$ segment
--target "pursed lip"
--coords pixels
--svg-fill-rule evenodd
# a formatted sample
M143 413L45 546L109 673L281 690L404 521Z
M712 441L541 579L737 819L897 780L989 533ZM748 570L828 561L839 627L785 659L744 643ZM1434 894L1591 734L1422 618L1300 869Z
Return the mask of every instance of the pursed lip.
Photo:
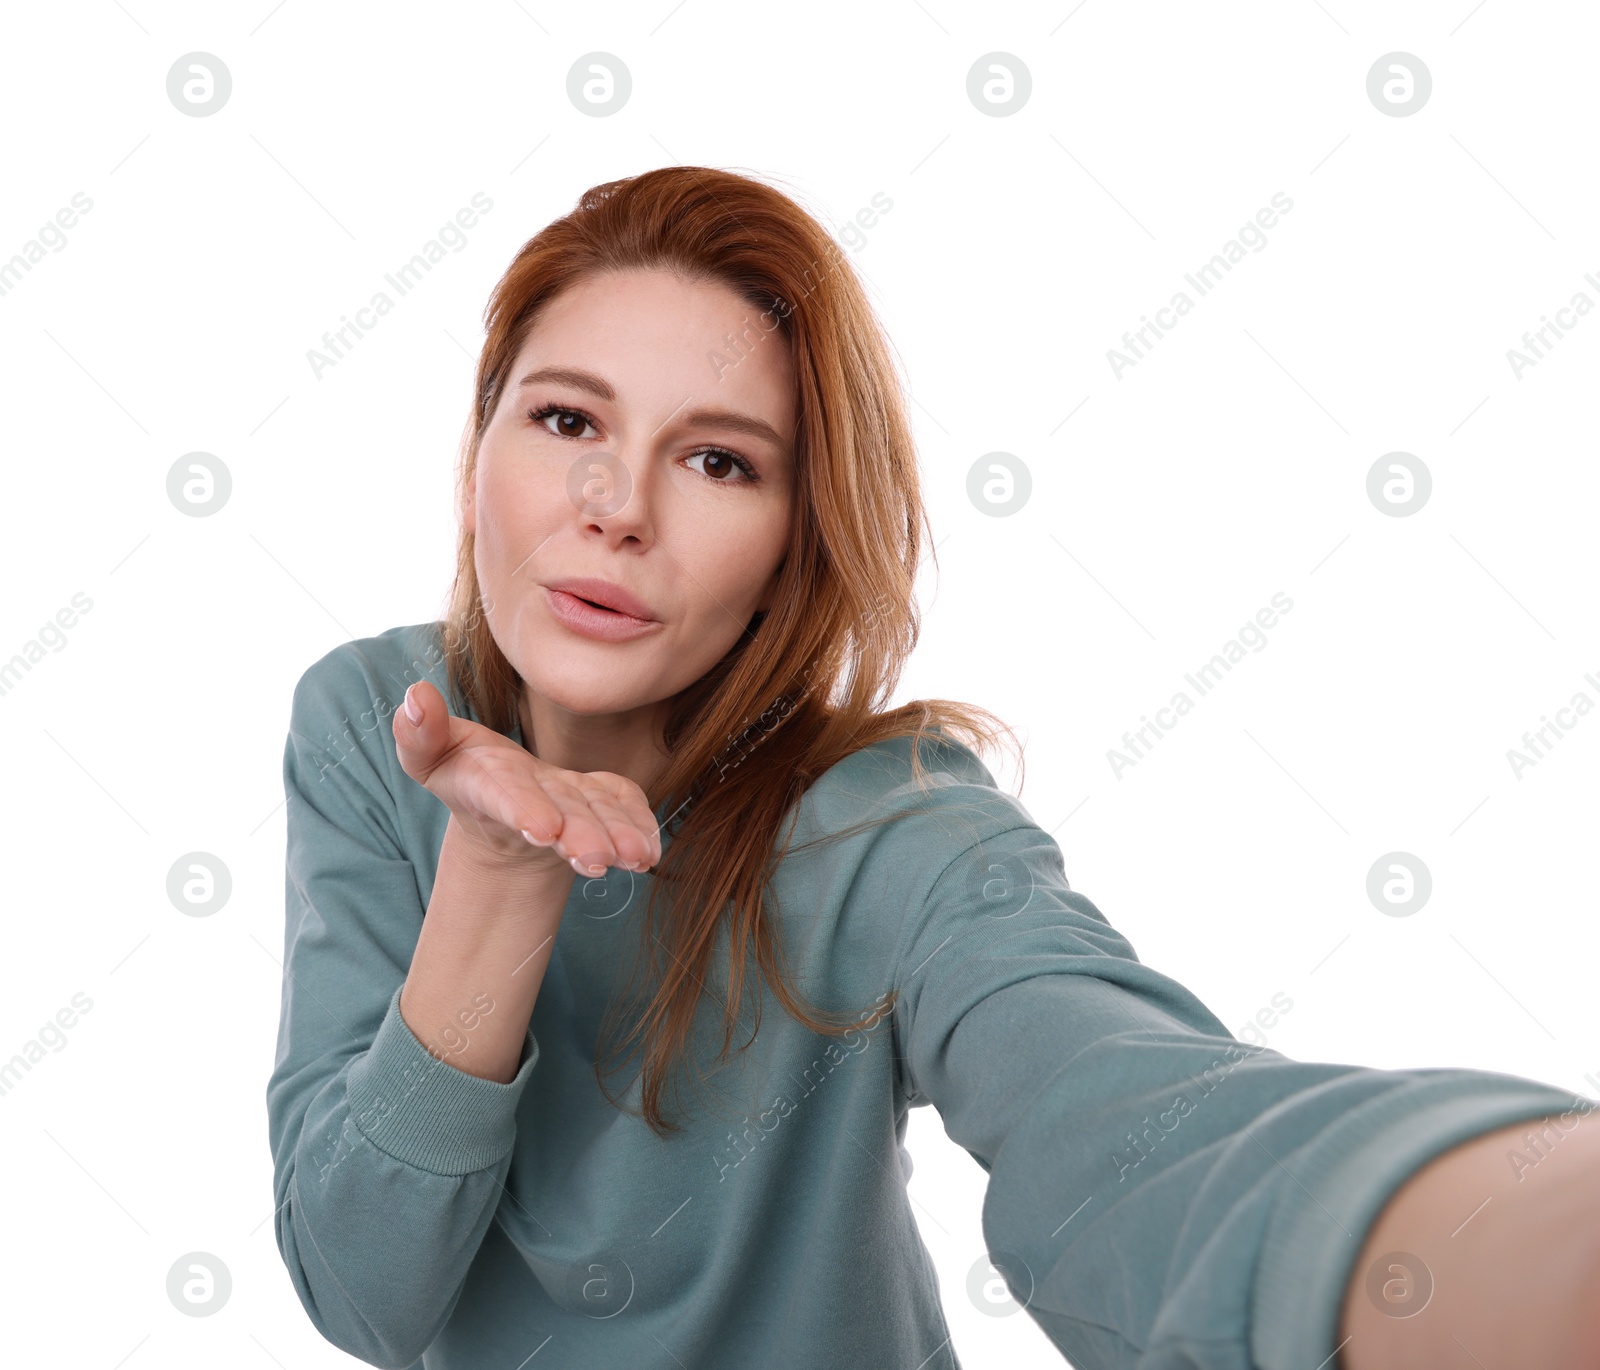
M619 586L600 578L576 577L549 582L546 588L567 593L641 620L656 621L653 612L633 595Z

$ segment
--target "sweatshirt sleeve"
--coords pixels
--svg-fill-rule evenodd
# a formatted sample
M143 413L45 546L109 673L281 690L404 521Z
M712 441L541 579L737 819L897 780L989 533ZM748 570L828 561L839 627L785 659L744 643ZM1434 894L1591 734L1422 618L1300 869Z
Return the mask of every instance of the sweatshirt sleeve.
M1393 1191L1427 1160L1478 1133L1575 1108L1575 1096L1519 1076L1467 1069L1390 1070L1301 1061L1238 1041L1190 990L1143 964L1091 901L1068 886L1058 845L1010 798L1009 822L918 879L898 939L895 980L902 994L894 1019L903 1080L912 1104L935 1104L948 1134L989 1172L981 1221L990 1256L1016 1299L1079 1370L1311 1370L1333 1366L1344 1284L1369 1227Z
M393 792L395 757L370 733L359 745L328 744L374 697L357 658L338 648L305 672L296 688L283 766L287 811L285 952L276 1064L266 1088L279 1248L296 1291L314 1325L328 1341L369 1365L412 1368L449 1318L501 1195L515 1134L514 1114L539 1052L530 1030L514 1079L506 1085L467 1074L427 1050L402 1019L398 1001L425 913L414 866L403 849Z

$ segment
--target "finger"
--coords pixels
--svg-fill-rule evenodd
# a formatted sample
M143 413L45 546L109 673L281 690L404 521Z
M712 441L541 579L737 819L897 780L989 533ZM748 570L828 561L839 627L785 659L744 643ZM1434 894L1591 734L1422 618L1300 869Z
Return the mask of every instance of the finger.
M599 787L589 794L590 811L605 825L610 839L618 855L618 863L628 868L643 869L656 864L658 859L653 814L648 828L641 832L637 803L632 800L626 790L620 794ZM635 792L637 787L627 786Z
M652 854L646 838L638 830L625 809L608 795L593 792L589 797L590 811L603 826L617 855L616 864L629 869L644 868Z
M544 791L559 807L562 818L561 834L556 847L562 856L570 861L580 875L593 876L603 873L605 867L619 863L619 858L605 823L592 811L586 795L573 782L552 778L544 783Z
M407 774L420 781L425 780L438 763L439 756L450 743L449 713L447 705L439 691L430 682L418 681L408 687L400 707L394 710L393 732L399 759Z
M506 792L499 819L534 846L555 848L564 835L565 817L561 808L537 782L516 786L512 792Z
M620 805L633 829L645 839L648 856L647 865L659 864L662 853L659 823L643 790L634 782L625 777L601 772L597 779L602 777L610 782L610 797Z
M658 865L662 858L661 825L642 792L636 791L625 800L625 806L636 829L645 840L649 855L646 865L652 867Z
M460 753L461 764L470 769L472 805L492 821L519 834L533 846L554 847L561 835L564 820L562 810L546 791L537 774L529 769L530 758L518 748L515 762L507 762L509 751L497 748L487 749L464 746Z

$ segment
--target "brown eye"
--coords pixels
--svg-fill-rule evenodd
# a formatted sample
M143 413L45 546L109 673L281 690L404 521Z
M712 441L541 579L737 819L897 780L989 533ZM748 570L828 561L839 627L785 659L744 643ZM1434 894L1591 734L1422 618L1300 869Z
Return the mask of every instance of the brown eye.
M714 483L727 484L757 484L759 479L755 470L749 463L735 454L723 449L711 448L690 454L686 460L706 463L698 473Z
M528 417L533 421L542 424L552 435L570 438L581 438L585 429L590 426L591 420L583 411L551 405L529 411ZM551 426L551 419L555 420L556 427Z

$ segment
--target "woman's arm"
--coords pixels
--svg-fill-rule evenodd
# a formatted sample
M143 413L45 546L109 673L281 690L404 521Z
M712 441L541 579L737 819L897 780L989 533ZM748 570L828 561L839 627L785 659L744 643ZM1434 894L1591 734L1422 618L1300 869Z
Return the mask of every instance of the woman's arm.
M267 1088L269 1136L273 1153L276 1239L291 1282L312 1323L327 1341L371 1366L415 1365L452 1312L503 1190L515 1137L515 1113L537 1063L537 1045L529 1035L527 1057L509 1084L475 1077L429 1054L399 1012L399 998L427 920L417 870L402 846L391 786L411 783L376 745L351 750L332 764L318 743L386 687L351 670L352 654L340 652L310 668L297 688L284 763L287 821L284 975L276 1064Z
M569 866L553 864L533 871L525 860L500 857L476 848L452 816L447 824L431 898L400 1001L401 1014L414 1035L438 1058L469 1074L506 1085L520 1066L532 1012L575 874Z
M475 722L452 717L438 689L420 684L409 689L393 723L396 759L412 782L427 789L449 809L435 880L399 1007L406 1024L436 1058L471 1075L505 1085L518 1073L532 1011L579 864L596 871L619 862L636 869L660 859L660 838L647 799L635 783L608 773L572 773L547 764Z
M1600 1119L1575 1111L1484 1133L1434 1158L1398 1188L1370 1230L1352 1267L1342 1306L1340 1367L1344 1370L1384 1370L1425 1365L1437 1370L1479 1370L1485 1366L1513 1366L1520 1370L1569 1370L1600 1365Z
M899 990L893 1029L906 1098L938 1108L946 1133L990 1172L982 1212L987 1251L1017 1300L1074 1365L1151 1370L1330 1370L1339 1364L1340 1320L1358 1257L1387 1203L1434 1160L1484 1135L1595 1106L1547 1083L1489 1071L1449 1068L1386 1070L1334 1062L1301 1061L1239 1041L1190 989L1145 964L1090 900L1068 886L1059 845L976 762L952 751L938 758L943 784L902 801L915 807L849 871L852 915L893 931L887 982ZM1227 891L1199 887L1184 913L1228 936ZM1521 1183L1528 1194L1599 1117L1568 1133ZM1519 1237L1523 1266L1574 1259L1571 1249L1528 1254L1541 1239L1536 1225ZM1522 1317L1499 1289L1481 1316ZM1521 1357L1483 1360L1483 1370L1521 1370ZM1454 1232L1482 1199L1474 1198L1442 1231ZM1343 1370L1436 1362L1347 1363Z
M389 738L371 731L349 746L348 720L401 692L356 642L335 650L305 672L295 691L284 761L287 830L284 979L276 1064L267 1088L278 1245L298 1298L325 1339L368 1364L409 1368L435 1339L460 1299L469 1269L502 1198L521 1104L540 1053L528 1023L571 882L565 824L540 817L535 760L507 741L503 757L492 754L496 735L477 738L479 774L495 777L490 803L527 800L534 829L560 833L551 859L484 819L458 827L452 806L427 907L412 849L420 792ZM594 816L573 841L574 850L604 860L616 851L605 824ZM425 737L448 725L440 696L430 699L441 714L407 737ZM660 856L656 839L634 831L631 855ZM562 790L567 807L580 804L583 784L604 785L580 777Z

